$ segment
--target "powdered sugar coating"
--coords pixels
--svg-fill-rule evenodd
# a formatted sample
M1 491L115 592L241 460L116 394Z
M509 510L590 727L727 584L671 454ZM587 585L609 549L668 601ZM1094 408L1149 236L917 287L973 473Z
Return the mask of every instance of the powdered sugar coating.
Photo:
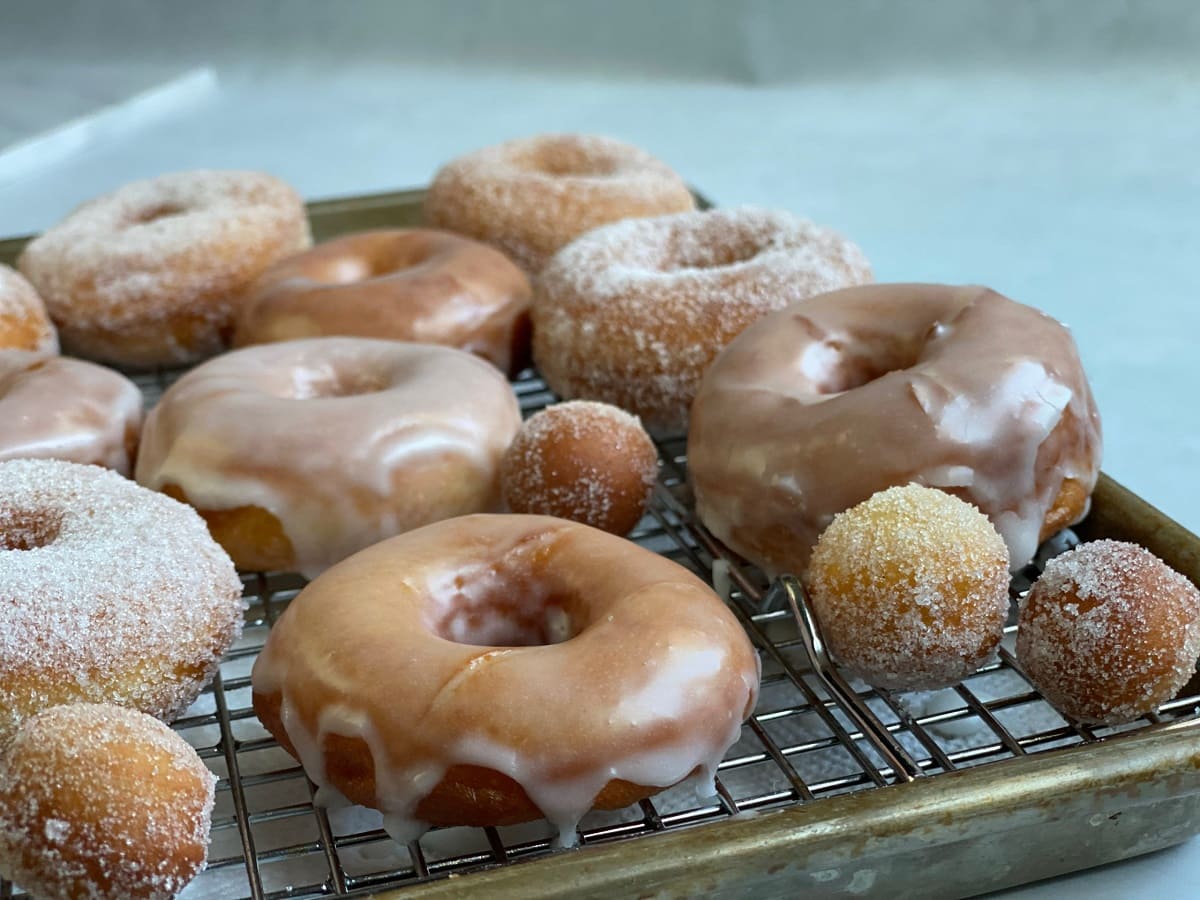
M1134 720L1174 696L1194 674L1200 650L1200 591L1187 579L1140 546L1109 540L1088 542L1049 561L1041 577L1021 602L1018 626L1017 656L1026 673L1051 702L1068 715L1087 722L1111 724Z
M139 387L121 374L91 363L66 357L46 358L38 354L18 351L0 352L0 460L27 458L50 458L109 467L123 475L130 475L142 420L143 400Z
M841 665L875 686L905 690L926 690L953 685L980 667L999 646L1008 609L1008 554L1003 540L985 516L968 503L938 490L913 484L883 491L834 518L814 549L808 574L812 604L824 637Z
M550 134L517 139L469 153L446 164L436 175L425 200L424 217L430 225L456 231L497 246L530 273L537 273L557 250L591 228L622 219L684 211L694 208L694 199L683 180L663 162L635 146L604 136L572 134Z
M535 361L551 388L562 397L602 400L637 413L652 431L677 432L685 427L689 408L703 374L718 352L750 324L768 313L814 295L872 280L870 266L859 248L835 232L784 212L745 207L682 214L621 222L588 233L558 253L539 278L532 307Z
M252 172L199 170L169 174L129 184L85 204L26 247L17 264L41 294L70 352L132 367L190 363L224 348L241 290L274 261L312 245L303 202L291 187L268 175Z
M67 702L109 702L138 709L168 721L184 710L213 677L220 658L242 631L241 584L228 557L211 539L201 518L191 509L102 468L52 460L18 460L0 463L0 745L22 720L42 709Z
M42 300L29 282L17 271L0 263L0 350L14 349L31 351L41 354L54 354L58 352L58 338Z
M549 406L525 421L505 455L501 472L503 498L513 512L558 516L622 535L628 533L644 515L657 475L657 451L637 417L609 404L586 401L573 401Z
M148 715L109 705L77 704L52 708L26 721L0 762L0 871L41 898L168 898L176 896L205 866L216 779L182 737Z

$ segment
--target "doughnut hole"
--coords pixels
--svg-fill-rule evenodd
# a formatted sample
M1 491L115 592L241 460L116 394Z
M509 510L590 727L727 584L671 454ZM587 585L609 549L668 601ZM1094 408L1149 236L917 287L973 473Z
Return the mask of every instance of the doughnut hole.
M527 163L531 169L543 174L555 177L608 177L617 174L621 168L621 161L617 154L599 149L570 135L550 136L527 157Z
M279 395L283 398L301 400L352 397L381 392L394 383L393 379L385 378L382 373L365 370L345 369L306 369L297 367L290 372L291 378Z
M676 248L662 268L666 273L681 270L714 269L727 267L752 260L764 250L763 244L735 235L732 239L710 243L692 242Z
M496 589L481 597L470 598L458 593L431 624L430 630L439 637L456 643L478 646L523 647L545 646L566 641L578 631L564 603L560 599L542 597L530 592L515 593L512 585L497 585Z
M477 646L512 647L536 647L565 642L580 632L586 623L586 615L581 612L576 598L558 595L547 590L543 582L522 566L510 560L502 560L493 564L484 575L468 579L459 573L445 590L430 597L425 605L425 627L436 636L455 643Z
M1141 546L1103 539L1084 544L1049 561L1042 575L1019 605L1017 658L1030 679L1057 708L1080 721L1102 724L1115 724L1136 719L1173 697L1193 675L1200 650L1200 590Z
M178 203L164 202L136 211L130 219L130 226L146 225L164 219L186 214L189 210Z
M801 374L811 382L815 392L822 395L840 394L863 386L894 371L900 371L917 365L926 341L901 334L880 334L867 339L853 340L835 336L811 345L800 359Z
M62 523L62 514L48 510L6 509L0 506L0 551L28 551L48 546L57 539Z
M657 450L637 418L610 404L587 401L573 401L548 407L525 421L506 453L501 466L501 483L504 500L513 512L556 516L596 527L621 536L632 530L645 513L657 474Z
M938 490L913 484L883 491L834 518L814 548L808 575L811 602L825 640L840 665L874 686L902 690L930 690L954 685L979 668L995 651L1001 639L1008 608L1009 561L1005 543L985 516L970 504Z
M146 714L107 705L78 704L51 708L25 722L0 760L0 873L42 898L108 897L157 898L176 896L205 865L216 780L189 745L164 725Z

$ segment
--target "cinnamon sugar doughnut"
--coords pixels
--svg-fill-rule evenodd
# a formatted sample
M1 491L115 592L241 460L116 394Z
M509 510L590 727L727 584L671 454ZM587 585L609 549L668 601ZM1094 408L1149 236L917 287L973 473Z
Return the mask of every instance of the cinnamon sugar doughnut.
M312 244L304 205L293 189L270 175L250 172L202 170L169 174L125 186L80 206L66 219L29 243L18 260L19 268L40 293L60 333L64 348L74 354L129 367L171 366L193 362L221 351L227 342L241 291L273 262Z
M203 869L206 862L216 779L184 739L148 715L111 705L75 704L48 709L25 722L0 760L0 872L40 898L59 900L94 898L165 900L175 897Z
M424 201L425 222L495 245L529 272L537 273L557 250L590 229L623 219L693 210L695 201L683 180L665 164L639 148L611 138L576 134L550 134L518 139L472 152L443 166L436 175Z
M746 327L764 315L812 295L872 280L869 266L860 249L834 232L786 213L750 208L696 212L622 222L592 231L562 250L539 276L532 312L535 362L551 388L561 397L605 401L638 415L652 432L680 432L686 425L689 407L702 375L717 353Z
M983 665L1000 645L1009 606L1009 570L1007 548L991 523L974 506L941 491L913 484L883 491L837 516L819 538L807 575L814 612L836 660L871 685L897 690L931 690L954 685Z
M188 707L215 673L220 658L242 631L241 584L227 555L212 541L202 520L189 508L101 468L53 460L16 460L0 463L0 745L8 739L22 720L45 708L73 702L112 702L170 720Z
M16 349L45 354L56 354L59 348L57 334L49 318L42 300L29 282L17 271L0 263L0 350Z
M523 272L499 252L475 241L431 229L394 229L360 233L332 240L273 265L250 286L233 335L235 346L312 337L343 335L442 344L475 353L514 375L528 363L530 285Z
M1132 721L1172 698L1195 673L1200 649L1200 591L1188 579L1139 546L1110 540L1088 542L1048 561L1040 578L1020 603L1017 642L1018 659L1024 671L1048 700L1068 715L1085 722L1111 724Z
M1071 332L1049 316L983 288L930 285L872 285L812 297L759 321L729 345L708 371L694 404L688 438L689 470L700 520L722 541L766 570L803 572L816 539L836 515L887 487L914 482L940 488L967 500L987 515L1005 540L1014 569L1032 560L1040 541L1083 518L1099 471L1101 440L1099 416Z
M443 518L499 508L499 461L521 422L517 399L508 381L492 365L470 354L445 347L347 337L329 337L254 346L223 355L191 371L173 385L146 419L136 471L138 482L191 503L206 520L213 534L241 569L299 571L311 577L354 552L393 535Z
M658 457L656 448L637 418L612 405L586 401L572 401L547 407L525 421L505 455L500 475L505 502L512 512L555 516L586 524L622 536L634 528L646 512L657 476Z
M376 545L339 564L306 587L273 627L252 672L253 706L266 727L303 765L324 803L340 794L385 813L385 826L396 840L413 840L427 825L502 825L547 817L568 843L589 808L620 808L696 774L709 779L756 703L759 660L737 620L704 583L677 564L621 538L581 525L547 517L478 515L441 522Z
M143 398L137 385L117 372L84 361L63 357L43 357L33 353L11 351L0 353L0 461L21 458L50 458L107 467L127 476L131 474L142 421Z

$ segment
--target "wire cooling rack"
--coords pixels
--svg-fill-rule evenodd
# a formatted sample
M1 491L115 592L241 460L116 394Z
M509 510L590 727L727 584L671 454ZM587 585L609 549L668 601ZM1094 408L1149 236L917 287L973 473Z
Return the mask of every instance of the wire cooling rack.
M743 624L761 656L763 673L759 704L718 769L716 797L702 796L689 786L674 788L622 811L590 813L579 826L580 845L646 838L662 832L724 820L741 812L780 808L985 764L992 765L1029 754L1096 741L1111 734L1195 715L1200 699L1191 689L1143 720L1118 728L1092 728L1062 717L1036 691L1016 666L1011 625L997 659L956 687L930 694L903 694L874 689L813 668L807 647L813 636L801 630L780 589L770 590L762 575L717 543L690 513L683 440L659 442L662 470L651 510L630 538L711 580ZM378 814L358 807L330 811L313 806L313 789L299 766L260 725L251 708L250 670L271 625L305 584L296 574L256 573L242 576L248 608L244 635L222 663L219 676L175 726L219 778L208 869L185 891L185 898L264 898L340 896L412 885L500 866L520 865L559 852L545 822L506 828L440 828L403 847L386 836ZM526 416L555 399L535 375L528 372L514 384ZM149 406L174 376L163 374L139 378ZM1036 565L1013 579L1014 597L1038 574ZM1068 531L1042 551L1049 555L1071 544ZM23 896L12 885L0 881L0 899Z

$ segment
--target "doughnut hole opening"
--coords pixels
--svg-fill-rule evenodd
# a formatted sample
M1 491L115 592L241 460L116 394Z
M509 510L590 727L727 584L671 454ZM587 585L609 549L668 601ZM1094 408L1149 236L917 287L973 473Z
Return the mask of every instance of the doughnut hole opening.
M308 271L305 276L321 284L332 285L351 284L391 275L420 266L430 259L431 254L425 250L398 253L389 248L384 252L371 252L352 255L339 255Z
M531 168L543 174L559 177L608 177L617 174L620 167L619 162L615 156L590 152L577 142L569 140L544 146L529 161Z
M49 546L58 539L62 523L62 515L46 510L6 509L0 506L0 551L29 551Z
M563 643L582 631L579 614L572 614L570 600L539 588L524 577L494 567L483 575L457 575L444 593L429 604L426 625L433 634L445 640L466 645L500 647L534 647Z
M753 260L764 248L757 242L749 240L724 239L715 241L692 241L676 246L668 255L663 271L716 269L728 267Z
M351 370L327 368L317 370L295 368L291 373L291 379L279 394L282 398L302 400L352 397L377 393L388 388L392 381L384 377L383 373L365 370Z
M861 387L890 373L911 368L919 361L926 342L900 335L874 336L864 341L852 341L836 334L810 346L799 361L802 373L812 384L817 394L825 395L839 394Z
M360 256L340 256L318 269L308 273L308 277L321 284L334 285L350 284L360 282L375 277L380 274L378 266L374 265L371 259Z
M133 216L129 224L133 226L149 224L164 219L181 215L187 212L186 208L179 204L164 202L138 211Z

